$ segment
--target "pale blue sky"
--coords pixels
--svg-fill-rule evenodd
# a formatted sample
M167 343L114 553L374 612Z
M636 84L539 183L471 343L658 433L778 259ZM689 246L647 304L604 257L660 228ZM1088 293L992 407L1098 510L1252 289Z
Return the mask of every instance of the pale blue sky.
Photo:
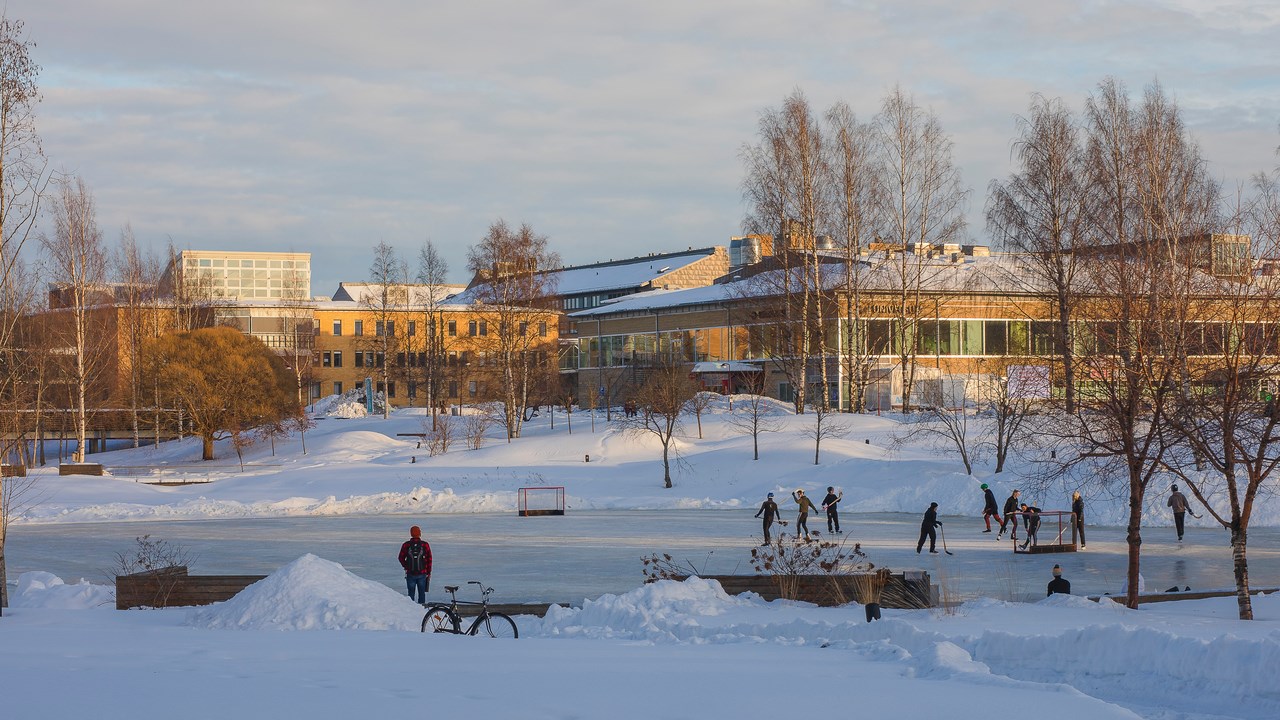
M24 20L43 69L39 128L53 166L83 175L97 196L100 222L112 240L127 221L141 241L162 249L170 237L179 248L311 251L314 257L313 293L330 294L340 280L365 280L374 243L385 240L411 259L428 237L444 251L456 281L465 279L465 251L496 218L530 223L571 264L721 243L741 231L740 146L753 139L758 113L800 86L819 109L843 98L863 119L874 115L886 90L898 83L939 114L971 192L969 238L985 241L981 212L988 182L1007 173L1014 115L1024 111L1032 91L1065 98L1075 109L1105 75L1116 75L1136 94L1156 77L1180 103L1215 172L1231 189L1258 170L1274 168L1280 135L1280 3L1273 1L1024 2L988 0L917 2L600 2L368 0L174 2L170 0L7 0L7 15Z

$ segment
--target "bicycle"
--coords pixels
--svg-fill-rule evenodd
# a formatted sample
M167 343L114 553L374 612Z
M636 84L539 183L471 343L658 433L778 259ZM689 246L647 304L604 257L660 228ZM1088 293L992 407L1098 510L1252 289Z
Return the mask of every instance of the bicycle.
M512 618L502 613L489 611L489 595L493 592L493 588L485 586L478 581L469 581L468 584L478 585L482 593L482 600L478 602L470 601L458 601L455 595L460 586L445 586L444 590L450 594L451 600L449 604L438 603L428 606L422 622L421 631L476 636L482 631L491 638L518 638L517 626ZM459 605L480 605L480 611L469 627L464 630L459 608Z

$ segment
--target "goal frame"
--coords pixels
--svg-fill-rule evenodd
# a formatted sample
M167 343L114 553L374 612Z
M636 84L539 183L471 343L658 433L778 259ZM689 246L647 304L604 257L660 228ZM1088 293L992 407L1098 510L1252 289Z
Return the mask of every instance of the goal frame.
M518 488L518 516L522 517L543 516L563 516L565 512L565 486L532 486ZM536 508L530 509L528 503L530 491L534 491L538 495L549 493L554 495L554 508Z

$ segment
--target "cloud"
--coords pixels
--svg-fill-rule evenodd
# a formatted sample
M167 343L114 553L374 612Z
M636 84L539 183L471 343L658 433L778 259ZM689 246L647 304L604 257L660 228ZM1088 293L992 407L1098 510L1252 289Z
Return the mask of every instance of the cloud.
M982 238L981 210L987 181L1008 173L1013 120L1036 90L1076 106L1108 74L1137 89L1157 78L1178 99L1217 172L1238 179L1269 165L1280 111L1280 75L1274 45L1280 10L1268 2L1091 2L1064 4L982 0L971 2L525 2L422 3L409 0L181 3L152 0L9 0L7 15L24 20L43 69L40 129L53 164L82 174L94 189L104 228L131 222L140 241L178 246L309 250L315 254L316 292L365 276L372 244L386 240L412 259L420 242L433 238L462 280L466 248L497 218L530 223L571 263L724 241L741 230L739 147L754 138L759 112L801 86L818 109L843 99L865 120L874 115L886 90L899 83L939 114L973 194L969 232Z

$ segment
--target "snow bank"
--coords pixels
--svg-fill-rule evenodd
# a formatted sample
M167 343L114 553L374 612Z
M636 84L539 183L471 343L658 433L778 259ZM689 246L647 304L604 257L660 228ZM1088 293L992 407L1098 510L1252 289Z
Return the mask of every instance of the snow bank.
M190 626L213 629L262 630L392 630L419 631L423 610L408 598L382 584L355 576L338 564L307 554L245 589L229 600L191 613L186 621Z
M84 609L108 606L114 606L115 597L114 587L92 584L83 579L72 585L68 585L59 577L48 572L36 571L21 574L18 579L17 590L10 598L13 607L30 608Z
M718 582L694 577L682 582L666 580L648 584L623 595L605 595L595 600L587 600L581 609L553 606L534 633L553 636L571 636L619 638L642 640L678 640L696 636L697 618L723 615L728 609L752 605L753 600L727 595Z

